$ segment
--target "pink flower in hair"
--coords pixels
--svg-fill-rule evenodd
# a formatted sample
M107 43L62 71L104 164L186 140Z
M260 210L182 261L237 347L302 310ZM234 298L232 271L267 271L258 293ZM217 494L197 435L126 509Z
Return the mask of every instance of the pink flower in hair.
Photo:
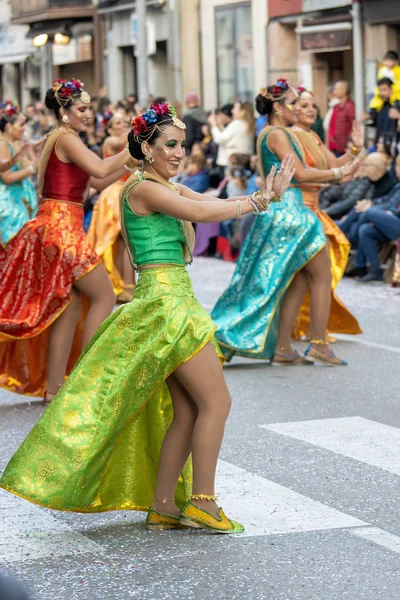
M169 105L165 102L164 103L158 104L154 104L150 106L150 109L155 111L159 117L170 113L170 109Z

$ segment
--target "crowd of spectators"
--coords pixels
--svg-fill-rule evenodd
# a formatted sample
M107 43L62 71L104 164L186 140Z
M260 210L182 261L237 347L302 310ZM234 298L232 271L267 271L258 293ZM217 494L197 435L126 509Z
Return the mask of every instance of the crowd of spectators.
M360 278L364 282L386 279L381 260L392 266L395 250L394 243L400 236L400 151L400 69L397 52L391 51L384 57L383 66L378 75L377 88L368 110L362 117L367 133L364 155L351 182L321 188L320 207L337 222L352 244L353 258L349 265L347 276ZM257 166L256 143L257 136L266 125L265 117L257 117L251 103L238 101L224 105L211 112L205 112L196 94L192 93L186 97L184 106L174 103L177 114L186 124L187 154L176 179L200 194L206 192L221 199L233 196L250 195L262 185ZM345 81L339 81L330 88L324 120L319 113L314 129L333 152L339 156L346 152L355 118L355 108L349 84ZM195 253L235 260L254 218L251 214L239 223L234 220L220 224L198 224ZM117 111L128 123L142 111L134 93L114 104L107 96L107 89L102 89L97 97L92 98L90 126L82 136L85 144L94 152L101 156L103 143L107 135L107 123L109 116ZM47 134L54 125L54 120L42 102L26 106L26 142L35 142ZM88 228L92 209L97 196L93 189L85 207L85 221ZM164 102L165 98L150 96L149 102ZM395 277L400 285L400 259L398 259L398 273Z

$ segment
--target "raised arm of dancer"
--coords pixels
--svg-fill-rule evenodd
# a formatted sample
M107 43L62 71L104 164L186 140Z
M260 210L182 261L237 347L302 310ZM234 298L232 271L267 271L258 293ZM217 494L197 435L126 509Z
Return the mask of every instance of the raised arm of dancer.
M354 151L358 153L354 155L349 152L346 153L340 157L336 157L328 148L325 144L322 144L322 149L327 159L329 168L334 168L341 167L347 164L353 162L359 152L363 149L364 145L364 132L361 125L358 121L354 121L352 129L351 137L354 148Z
M120 179L127 174L127 170L124 166L116 171L112 174L105 178L100 179L98 178L92 177L90 181L90 185L98 191L102 191Z
M104 142L103 149L103 153L107 151L111 151L113 152L118 151L122 148L127 146L128 140L128 132L126 131L120 136L109 136Z
M125 149L113 157L101 159L85 146L81 139L77 136L72 134L66 134L61 137L57 143L57 156L66 162L71 162L77 165L93 177L97 179L103 179L111 175L122 167L130 158L129 150Z
M337 181L336 173L332 169L326 170L321 170L304 166L301 160L295 154L294 161L294 166L296 173L296 181L299 183L331 183ZM286 133L280 129L276 129L269 134L268 141L269 148L276 154L282 162L286 154L293 153L293 149ZM350 164L343 166L343 177L342 181L350 177L353 171L352 166Z
M211 201L215 202L215 197L205 194L198 193L181 184L177 185L181 195L192 200L199 201ZM285 173L291 173L294 169L294 157L293 152L285 156L281 164L281 169ZM276 196L280 196L287 188L290 182L290 179L286 182L287 177L285 177L285 188L283 189L277 187L278 179L274 179L273 187L273 191ZM228 198L223 200L223 202L236 202L236 200L244 200L250 195L248 194L244 196ZM273 175L275 175L276 170L274 168Z
M11 171L12 166L18 161L13 158L16 156L20 157L23 152L18 152L12 158L6 143L2 142L4 143L0 143L0 173L1 173L0 177L3 182L7 185L13 184L26 178L34 174L36 171L35 165L31 164L24 168L17 171Z
M244 197L236 198L234 203L213 199L200 202L174 193L157 183L147 180L137 185L130 198L131 208L138 214L144 215L159 212L177 218L193 222L215 222L237 218L240 203L240 215L252 213L255 207ZM266 210L270 200L275 194L273 187L276 168L272 168L267 177L261 194L257 199L257 203L262 210ZM278 178L283 188L282 194L287 187L294 174L294 170L289 170Z

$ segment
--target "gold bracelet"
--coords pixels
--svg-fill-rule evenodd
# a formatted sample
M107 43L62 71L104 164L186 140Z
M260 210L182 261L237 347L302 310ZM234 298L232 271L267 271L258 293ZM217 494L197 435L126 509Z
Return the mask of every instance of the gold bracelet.
M361 147L357 147L354 143L350 149L350 154L355 157L359 155L363 148Z
M278 202L282 202L282 197L277 195L275 196L273 196L270 200L270 202L274 202L272 203Z

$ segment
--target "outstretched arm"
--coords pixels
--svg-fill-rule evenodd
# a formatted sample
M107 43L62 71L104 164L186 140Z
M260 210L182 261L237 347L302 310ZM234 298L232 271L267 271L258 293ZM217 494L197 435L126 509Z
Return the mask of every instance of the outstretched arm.
M57 143L56 151L60 159L77 165L87 173L97 179L103 179L111 175L122 167L129 160L130 156L129 151L125 149L116 155L102 160L90 150L86 147L80 138L71 134L66 134L61 137Z

